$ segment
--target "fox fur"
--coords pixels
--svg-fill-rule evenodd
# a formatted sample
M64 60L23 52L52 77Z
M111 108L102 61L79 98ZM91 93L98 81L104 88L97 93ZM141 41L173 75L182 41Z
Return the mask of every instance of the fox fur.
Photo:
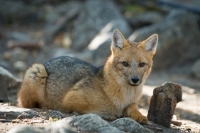
M148 119L140 113L137 106L138 101L142 95L142 88L149 74L150 74L153 63L153 55L155 54L158 40L158 35L154 34L145 40L137 43L127 40L117 28L113 32L111 47L111 54L103 67L96 67L88 63L72 57L64 56L53 59L43 64L33 64L26 72L20 89L18 93L18 102L20 107L31 108L43 108L52 109L69 112L92 113L97 114L105 119L112 120L121 117L129 117L141 123L146 124Z

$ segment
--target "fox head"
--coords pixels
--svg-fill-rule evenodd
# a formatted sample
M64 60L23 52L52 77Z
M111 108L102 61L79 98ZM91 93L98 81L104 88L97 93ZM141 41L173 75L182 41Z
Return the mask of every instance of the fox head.
M151 35L150 37L145 40L138 43L134 42L130 42L129 40L125 39L121 32L117 29L115 29L112 36L111 51L112 53L109 59L110 65L109 65L112 69L114 71L114 75L112 76L116 77L119 82L127 83L131 86L137 86L141 84L142 83L144 83L149 74L150 74L153 62L152 60L154 53L155 55L158 39L158 35L156 34Z

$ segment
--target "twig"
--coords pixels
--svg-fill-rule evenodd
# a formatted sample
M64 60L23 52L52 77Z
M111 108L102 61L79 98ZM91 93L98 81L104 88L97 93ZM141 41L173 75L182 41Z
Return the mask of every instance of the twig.
M42 41L36 42L30 42L32 41L27 42L13 41L9 41L7 45L8 45L8 48L14 48L19 47L25 49L37 50L41 48L43 46L43 42Z
M178 126L181 126L182 124L182 122L176 121L171 121L171 124Z

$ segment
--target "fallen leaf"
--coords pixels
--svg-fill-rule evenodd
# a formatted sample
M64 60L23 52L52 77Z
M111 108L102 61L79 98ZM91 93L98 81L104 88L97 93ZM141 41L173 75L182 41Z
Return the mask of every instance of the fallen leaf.
M55 121L56 121L60 120L57 118L52 119Z
M52 122L53 122L53 118L51 117L49 117L49 121Z

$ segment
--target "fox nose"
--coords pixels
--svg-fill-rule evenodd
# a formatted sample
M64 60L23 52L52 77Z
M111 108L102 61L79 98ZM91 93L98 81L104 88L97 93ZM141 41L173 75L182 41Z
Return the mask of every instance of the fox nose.
M132 76L131 79L133 83L138 83L139 79L138 77L134 76Z

